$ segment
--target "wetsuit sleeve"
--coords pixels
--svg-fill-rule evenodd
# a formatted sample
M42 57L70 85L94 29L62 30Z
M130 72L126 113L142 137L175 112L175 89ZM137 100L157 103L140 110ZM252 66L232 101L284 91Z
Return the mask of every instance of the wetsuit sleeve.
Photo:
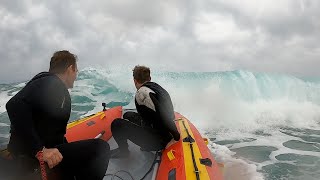
M30 144L32 155L34 155L43 148L43 145L37 133L36 134L34 123L32 119L32 112L31 105L22 98L18 96L19 97L15 97L9 101L6 105L7 110L11 123L11 125L14 129L15 133L21 137L23 137L23 140Z
M174 140L178 141L180 138L180 134L173 120L172 115L164 108L165 107L160 105L158 100L156 98L153 93L149 93L149 95L153 103L155 108L159 115L162 123L163 123L164 127L166 127L167 131L173 136Z

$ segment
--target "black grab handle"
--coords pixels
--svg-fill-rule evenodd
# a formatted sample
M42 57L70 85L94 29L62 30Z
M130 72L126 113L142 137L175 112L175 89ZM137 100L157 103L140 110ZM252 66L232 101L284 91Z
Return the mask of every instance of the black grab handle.
M106 103L102 103L103 109L103 111L106 111Z

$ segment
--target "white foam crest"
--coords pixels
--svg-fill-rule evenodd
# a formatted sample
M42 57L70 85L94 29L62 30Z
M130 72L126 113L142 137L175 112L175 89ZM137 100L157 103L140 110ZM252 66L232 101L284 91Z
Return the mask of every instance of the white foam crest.
M128 100L125 95L133 92L134 88L133 82L128 83L133 78L130 79L124 75L124 69L119 67L118 69L113 69L93 68L92 67L81 70L81 73L84 73L84 79L79 78L75 83L75 86L71 92L72 96L80 96L89 98L93 102L85 103L78 103L75 105L93 105L94 109L87 112L81 117L85 116L90 115L97 112L102 110L101 103L108 103L113 101L116 102L127 102ZM110 89L110 92L104 93L104 91ZM90 78L85 78L88 76Z
M234 129L245 131L254 131L258 129L265 129L286 126L301 128L312 128L319 127L320 119L320 106L311 102L306 101L304 102L291 101L290 99L278 99L270 101L266 100L257 100L253 102L247 102L231 98L220 89L218 84L212 84L205 88L190 88L169 86L168 88L171 92L171 96L174 102L175 109L186 116L198 126L203 128L218 129Z
M301 138L288 135L275 130L269 130L270 136L263 136L255 135L248 133L234 132L222 133L218 133L215 137L219 140L233 140L248 139L253 137L257 140L246 142L232 143L228 145L220 145L210 142L209 146L214 154L217 161L222 162L225 166L225 179L250 179L254 180L259 179L263 179L263 175L258 172L263 167L272 164L281 162L282 163L286 163L296 165L294 161L281 161L276 159L276 156L283 154L289 154L306 155L320 157L320 152L298 150L289 148L284 146L283 143L292 140L298 140L304 142ZM270 159L263 162L254 162L243 157L238 157L234 151L232 150L238 148L247 147L250 146L268 146L277 148L277 150L271 152L269 156Z
M26 84L26 82L21 82L23 83L20 83L14 86L17 88L21 88L25 86Z
M111 66L113 67L108 67L104 68L100 67L101 68L91 68L93 67L86 68L82 70L84 73L90 73L96 79L100 79L110 83L115 86L120 90L124 91L125 92L131 92L135 89L132 76L132 67L126 66ZM103 82L104 81L100 82L103 83ZM93 80L95 79L90 79Z
M264 179L262 174L257 171L257 167L255 164L251 164L240 159L234 158L234 156L233 156L235 153L231 151L225 146L218 145L214 143L210 143L211 150L215 156L215 158L219 163L223 163L224 165L223 171L224 177L225 180L235 180L233 179L242 180L262 180Z
M4 112L6 112L6 108L5 107L6 103L10 100L10 98L16 94L17 92L18 94L18 91L12 92L10 96L9 97L8 92L11 90L6 90L8 91L0 91L0 114ZM26 83L24 82L14 85L11 86L14 88L20 88L24 87Z
M270 129L263 132L269 135L260 135L252 134L248 132L234 131L230 130L222 132L218 132L217 134L213 135L216 139L216 141L235 140L240 140L240 142L232 143L222 146L229 149L231 155L235 155L234 149L251 146L267 146L276 148L276 150L272 151L269 157L270 159L263 162L255 163L259 171L263 166L276 163L281 161L276 159L276 156L283 154L289 154L289 153L301 155L306 155L320 157L320 152L310 151L306 151L295 149L289 148L284 146L283 143L293 140L308 143L310 143L298 137L296 137L282 133L276 129ZM252 139L252 141L243 142L241 140L245 140L247 139ZM254 137L254 139L251 138ZM248 161L250 160L245 160Z
M7 102L8 102L11 97L12 96L8 96L7 91L2 91L4 92L0 92L0 114L4 112L6 112L6 108L5 106Z
M227 89L231 94L235 94L237 98L254 101L254 100L259 99L273 100L276 99L288 99L299 102L310 101L315 103L320 104L320 96L319 92L320 88L320 84L316 82L305 81L299 78L292 76L280 74L255 73L248 71L240 71L242 70L224 73L225 77L224 82L228 88Z
M93 84L89 83L91 82L87 80L77 80L75 84L73 89L71 90L70 94L73 96L77 95L80 96L84 96L92 100L96 99L95 98L92 94L93 89L95 88Z
M9 138L10 136L10 134L1 134L0 132L0 138Z
M0 121L0 127L8 127L9 125L5 123L1 123Z

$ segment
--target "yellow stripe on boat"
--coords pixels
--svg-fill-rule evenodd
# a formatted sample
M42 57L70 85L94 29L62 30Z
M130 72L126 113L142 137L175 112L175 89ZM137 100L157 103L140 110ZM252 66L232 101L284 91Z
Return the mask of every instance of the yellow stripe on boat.
M199 147L198 146L195 138L189 125L188 121L187 121L183 118L181 118L183 119L178 121L181 134L182 138L182 140L187 137L188 137L187 131L185 129L183 125L183 122L185 122L185 125L188 130L190 135L195 141L193 144L193 147L194 155L197 167L198 167L200 180L208 180L210 179L206 166L200 163L199 159L202 158ZM196 180L196 175L194 166L192 158L192 153L190 147L189 142L182 142L183 146L182 144L184 155L184 160L186 176L186 180Z
M89 119L93 119L91 118L98 116L102 114L104 114L104 112L99 112L96 114L85 118L70 122L69 124L68 122L67 129L68 129L73 127Z

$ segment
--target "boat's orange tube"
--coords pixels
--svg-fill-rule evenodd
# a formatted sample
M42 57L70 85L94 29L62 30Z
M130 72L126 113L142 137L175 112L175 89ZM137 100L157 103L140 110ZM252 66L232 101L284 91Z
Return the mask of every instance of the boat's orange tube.
M122 107L118 107L112 108L105 111L103 111L89 117L76 121L69 123L67 127L67 131L66 135L65 135L69 143L70 142L77 141L87 139L92 139L101 136L100 138L106 141L110 139L112 137L111 128L111 124L114 119L119 118L122 116Z

